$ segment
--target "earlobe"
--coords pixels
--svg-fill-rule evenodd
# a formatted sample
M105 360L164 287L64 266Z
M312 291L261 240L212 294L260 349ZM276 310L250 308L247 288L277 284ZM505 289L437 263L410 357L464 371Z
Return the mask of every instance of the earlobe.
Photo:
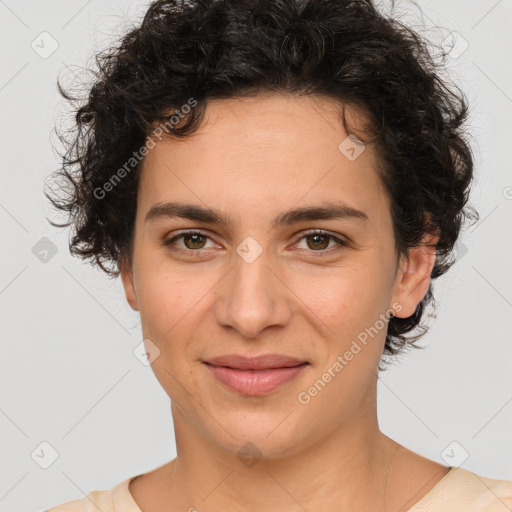
M135 289L133 281L133 271L131 267L127 262L123 260L120 264L120 274L126 297L127 301L132 309L136 311L139 311L138 303Z
M398 273L392 303L399 303L401 306L401 310L394 313L396 317L406 318L413 315L418 305L425 296L427 294L431 280L431 275L436 259L436 249L435 245L438 239L429 234L423 241L421 245L417 247L410 248L408 257L402 259L400 269Z

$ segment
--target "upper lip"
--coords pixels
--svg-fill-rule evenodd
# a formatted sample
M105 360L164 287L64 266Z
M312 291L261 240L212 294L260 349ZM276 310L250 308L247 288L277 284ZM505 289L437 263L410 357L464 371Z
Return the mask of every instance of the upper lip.
M252 369L256 370L278 368L299 366L299 365L307 363L307 361L292 357L276 354L266 354L254 357L248 357L236 354L229 354L209 359L203 362L215 366L222 366L237 369L248 370Z

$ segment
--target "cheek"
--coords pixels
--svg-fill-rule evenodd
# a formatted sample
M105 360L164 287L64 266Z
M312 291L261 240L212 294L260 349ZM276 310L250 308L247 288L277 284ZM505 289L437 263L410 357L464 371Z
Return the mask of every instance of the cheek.
M145 316L154 322L163 321L170 323L187 307L187 303L192 301L194 294L194 283L190 280L190 275L186 276L177 268L171 266L165 256L165 251L160 248L156 248L148 241L141 239L135 257L137 297L141 311L141 316Z
M199 277L191 275L190 271L184 272L175 266L171 268L166 262L156 262L149 258L145 260L139 259L137 278L137 295L144 338L149 338L159 349L163 357L154 363L155 373L161 365L172 366L174 370L178 369L184 360L190 360L195 355L192 349L192 341L199 332L211 305L211 291L207 292L215 284Z
M374 261L373 266L369 263L358 268L344 269L326 279L314 281L319 285L309 297L308 305L329 328L329 349L331 359L352 349L358 353L357 359L364 365L373 366L375 358L379 358L387 330L386 323L382 321L381 315L386 313L390 294L389 285L383 267L378 261ZM360 345L361 350L352 344Z
M195 327L198 323L198 300L185 283L181 283L162 275L149 273L140 276L143 283L139 291L139 304L142 330L144 339L149 339L158 349L158 355L151 364L152 370L160 384L169 396L180 397L179 402L183 399L178 382L185 382L188 378L184 372L190 371L187 367L193 358L191 334L196 332Z
M341 326L345 326L366 318L370 318L373 313L377 311L383 302L383 296L387 293L386 286L382 280L382 275L379 268L372 270L368 270L370 265L360 265L356 267L339 269L321 277L307 279L307 290L302 286L301 297L310 297L305 301L326 323Z
M180 280L174 275L164 272L162 268L153 267L149 266L139 266L137 285L137 296L144 336L157 339L156 344L163 343L173 333L174 327L193 307L197 299L190 283L184 280Z

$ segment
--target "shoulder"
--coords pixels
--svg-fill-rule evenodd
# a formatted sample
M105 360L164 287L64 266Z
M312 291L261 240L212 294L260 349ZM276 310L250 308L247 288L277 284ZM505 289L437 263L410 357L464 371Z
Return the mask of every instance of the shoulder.
M102 512L141 512L129 492L129 482L137 476L133 476L118 483L114 488L107 490L93 490L85 497L62 503L44 511L45 512L98 512L99 509Z
M91 512L99 510L103 512L114 512L115 510L112 505L112 490L105 490L101 491L91 491L86 497L66 502L55 506L45 511L46 512Z
M409 512L432 511L454 512L462 510L466 512L509 512L512 508L512 481L506 480L489 478L459 467L453 467L416 505L411 508Z
M467 477L468 485L475 491L474 503L476 507L480 506L481 510L487 512L493 512L508 511L512 510L512 481L485 477L468 471L469 475ZM474 510L480 510L478 507Z

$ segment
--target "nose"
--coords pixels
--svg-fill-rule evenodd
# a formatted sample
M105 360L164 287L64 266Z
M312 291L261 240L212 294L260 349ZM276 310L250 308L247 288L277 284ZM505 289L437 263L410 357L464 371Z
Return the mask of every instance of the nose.
M218 289L218 298L215 305L215 315L217 323L222 327L235 329L241 335L247 338L255 338L266 328L273 326L284 326L289 322L292 315L291 300L293 295L275 270L270 267L270 262L265 250L258 258L251 262L246 261L237 254L234 260L234 268L227 275Z

